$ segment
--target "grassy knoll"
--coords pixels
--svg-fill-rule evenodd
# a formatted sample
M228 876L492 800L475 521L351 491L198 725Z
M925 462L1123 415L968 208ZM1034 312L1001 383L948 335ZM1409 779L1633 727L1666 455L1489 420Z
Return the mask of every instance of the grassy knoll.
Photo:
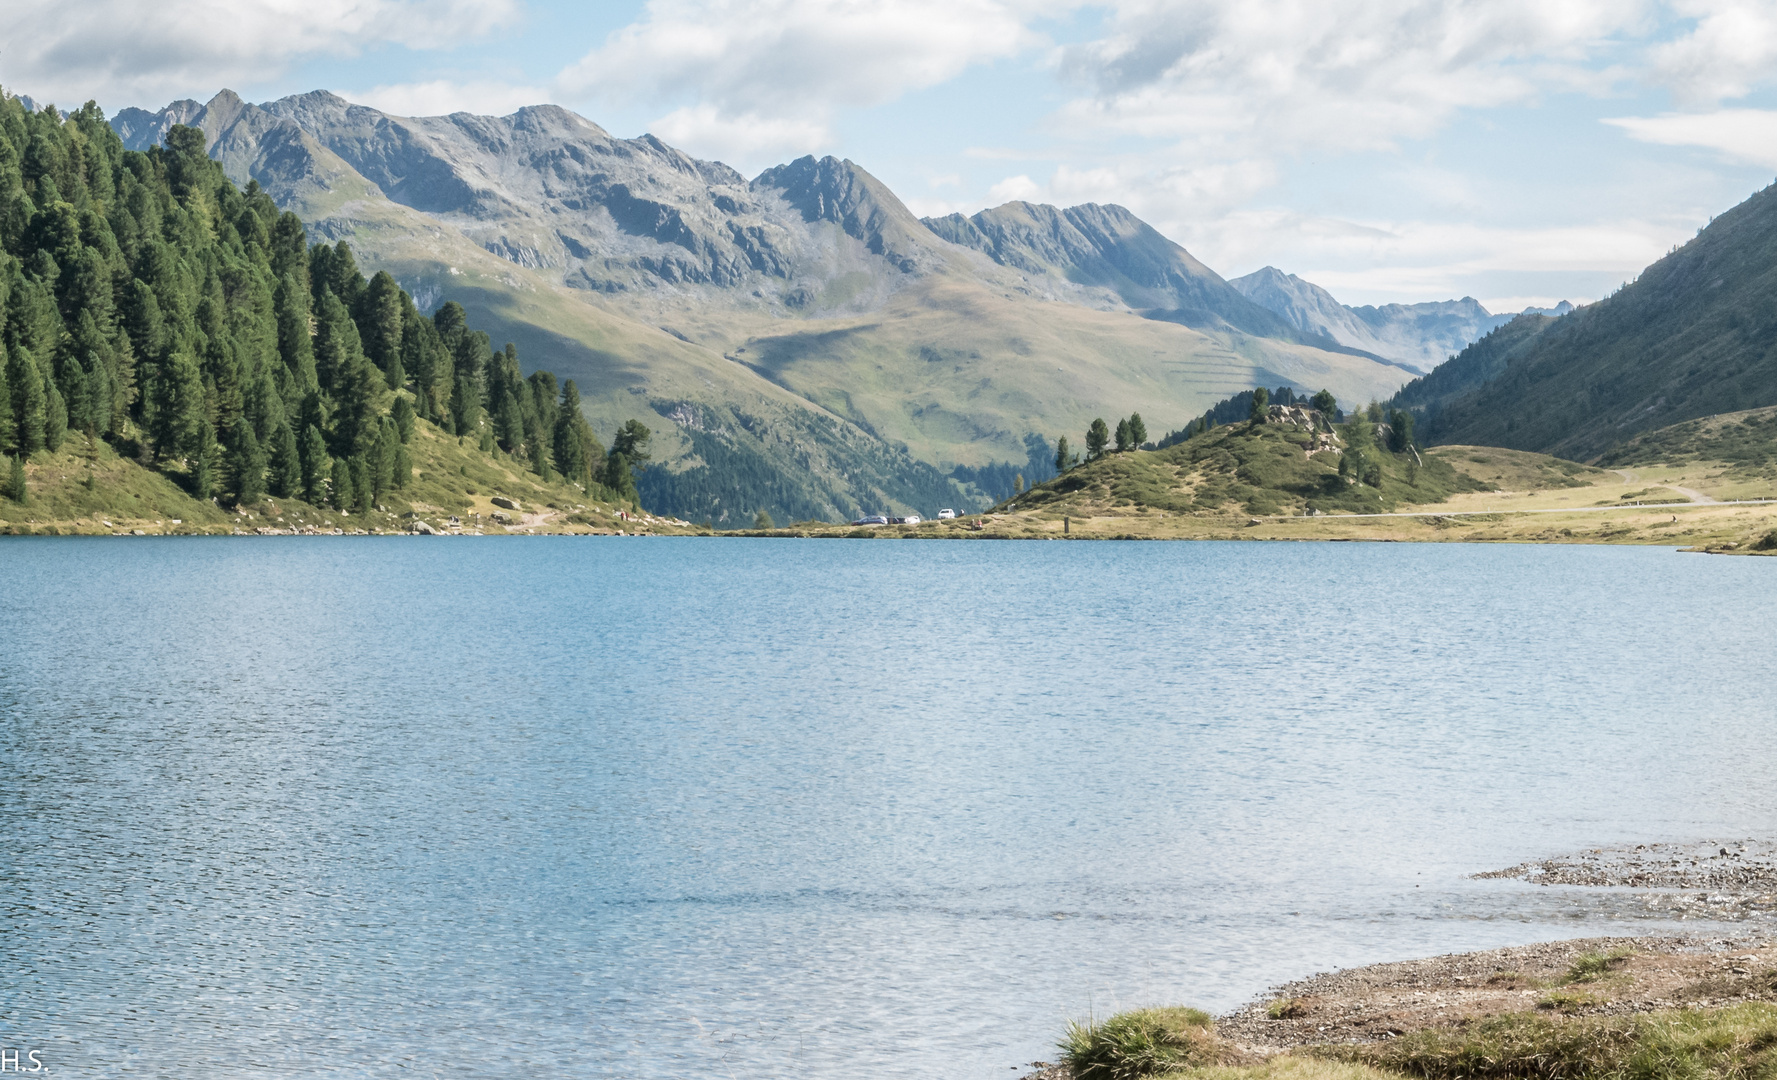
M221 534L264 531L407 532L421 522L441 533L453 531L449 519L457 516L462 531L493 533L566 532L694 532L690 524L631 512L626 519L620 506L588 499L577 487L563 482L542 483L526 462L498 452L484 453L424 420L416 421L410 445L414 473L406 488L386 494L381 509L365 515L314 506L298 499L266 498L246 507L230 508L192 497L180 484L180 473L152 470L117 454L107 442L71 436L58 453L38 452L26 465L28 501L22 504L0 495L0 535ZM519 503L518 511L493 505L496 496Z
M1255 1002L1216 1021L1188 1008L1152 1008L1070 1026L1058 1043L1061 1059L1031 1080L1131 1080L1163 1076L1183 1080L1764 1080L1777 1072L1777 949L1707 946L1679 939L1642 939L1627 946L1619 939L1554 943L1388 964L1315 976L1284 989L1287 995L1269 1003Z

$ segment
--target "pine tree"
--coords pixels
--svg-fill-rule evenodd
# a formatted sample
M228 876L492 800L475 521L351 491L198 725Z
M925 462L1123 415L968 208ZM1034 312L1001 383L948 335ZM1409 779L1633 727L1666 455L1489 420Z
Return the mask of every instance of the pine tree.
M622 454L628 464L640 471L650 459L649 446L652 432L645 424L638 420L632 419L624 423L613 438L612 453Z
M260 501L265 492L266 457L250 425L242 425L230 454L229 471L238 504L253 505Z
M1110 428L1102 418L1096 418L1089 426L1086 436L1087 460L1095 460L1104 454L1110 439Z
M280 498L295 498L304 488L304 472L296 438L288 423L280 423L274 433L271 446L270 465L271 473L269 488L272 494Z
M29 352L22 346L11 348L8 364L8 381L12 394L12 410L16 432L14 448L17 455L26 457L46 447L45 430L48 408L47 393L41 373Z
M45 378L48 398L44 431L44 440L46 448L53 452L59 449L66 435L68 424L68 414L62 395L52 379Z
M1115 430L1115 448L1117 452L1125 452L1133 448L1131 426L1126 418L1120 419Z
M415 419L415 412L413 406L404 395L397 395L391 410L390 415L396 425L399 442L407 445L411 440Z
M8 498L21 505L27 505L29 501L29 496L23 458L18 455L11 458L6 494Z
M357 501L353 483L352 471L349 460L345 458L333 458L331 463L330 486L332 507L337 510L348 512Z
M618 500L633 503L638 500L638 494L633 476L626 455L614 449L606 456L604 473L600 481Z
M17 452L17 427L14 422L12 394L9 378L9 360L4 341L0 339L0 453ZM0 139L0 144L4 143L5 139Z
M392 478L394 488L398 490L403 489L412 481L412 463L410 453L406 445L398 443L394 448Z
M300 449L301 497L306 501L317 506L322 505L327 495L327 484L331 477L333 465L329 456L325 440L318 427L311 423L305 430Z
M359 514L368 514L374 507L376 494L374 488L374 478L364 455L356 455L349 459L349 467L353 497L352 506Z
M1132 413L1128 420L1132 450L1146 443L1148 434L1144 422L1139 413Z
M1264 423L1268 417L1269 393L1264 387L1254 389L1249 415L1249 420L1255 425Z
M154 422L150 432L158 453L163 457L188 457L194 455L199 445L200 424L204 423L204 385L195 359L184 347L175 347L162 365L152 391L155 397Z
M216 490L217 476L215 445L216 441L215 429L206 418L200 422L194 450L192 456L192 493L201 500L212 498Z
M400 443L393 420L385 417L382 422L377 436L367 456L367 464L374 497L378 501L394 486L395 452Z
M367 356L383 375L386 386L400 390L406 380L403 364L403 310L410 302L391 276L385 271L377 271L357 304L357 319Z
M1054 462L1057 474L1066 472L1071 465L1068 439L1061 435L1058 439Z
M313 341L310 331L310 302L308 290L302 286L294 273L287 273L280 282L274 294L274 307L277 329L278 350L286 370L284 383L292 401L319 386Z

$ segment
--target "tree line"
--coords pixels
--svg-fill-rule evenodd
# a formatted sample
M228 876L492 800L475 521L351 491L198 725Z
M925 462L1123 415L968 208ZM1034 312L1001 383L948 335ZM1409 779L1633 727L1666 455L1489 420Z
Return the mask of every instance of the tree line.
M59 448L71 434L110 441L119 451L177 478L196 496L251 504L267 494L365 510L411 478L410 442L416 418L524 461L543 479L567 478L595 497L636 500L634 470L648 459L649 428L633 419L620 428L608 453L582 414L577 386L542 370L523 377L513 344L497 350L454 301L427 318L386 271L365 277L347 243L311 245L297 215L280 211L255 181L240 190L207 155L202 131L178 125L147 152L127 151L94 102L63 118L52 106L32 113L15 98L0 97L0 452L12 457L5 474L8 493L23 498L22 458Z

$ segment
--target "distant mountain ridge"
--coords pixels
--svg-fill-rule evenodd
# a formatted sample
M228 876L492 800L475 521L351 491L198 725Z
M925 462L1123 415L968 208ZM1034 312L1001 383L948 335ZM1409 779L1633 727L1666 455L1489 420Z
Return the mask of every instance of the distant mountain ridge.
M1228 284L1303 332L1321 334L1345 345L1411 366L1423 375L1495 329L1511 321L1518 314L1493 314L1472 297L1446 301L1354 307L1341 304L1324 288L1268 265L1257 272L1230 280ZM1559 315L1573 309L1565 300L1554 309L1527 308L1524 313Z
M205 103L181 100L155 112L126 108L111 121L128 146L151 146L178 122L200 127L231 178L257 182L326 240L349 240L367 268L388 270L424 307L452 298L529 360L577 379L593 422L614 425L642 404L653 410L660 464L640 478L651 507L693 520L749 520L768 499L774 517L890 509L933 494L932 468L978 479L986 466L1028 465L1032 437L1078 436L1093 417L1141 411L1159 423L1178 422L1251 385L1328 387L1346 401L1391 394L1410 372L1282 321L1120 207L1003 207L950 226L921 221L882 183L849 160L805 157L746 178L722 163L698 160L648 135L624 140L559 106L530 106L505 116L396 117L320 90L254 106L226 90ZM988 496L972 485L952 496L960 506Z

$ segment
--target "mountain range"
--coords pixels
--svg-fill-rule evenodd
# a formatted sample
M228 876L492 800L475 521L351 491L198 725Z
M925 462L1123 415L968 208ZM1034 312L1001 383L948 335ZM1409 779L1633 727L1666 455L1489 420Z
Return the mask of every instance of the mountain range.
M1517 313L1493 314L1471 296L1449 301L1353 307L1339 303L1326 289L1270 266L1228 282L1231 286L1258 304L1281 316L1289 325L1306 334L1315 335L1413 367L1419 374L1425 374L1496 328L1517 317ZM1553 308L1528 308L1520 314L1563 315L1574 308L1565 300Z
M738 524L763 507L780 520L986 501L985 475L1043 474L1055 436L1081 432L1093 418L1142 411L1157 431L1253 384L1330 390L1348 402L1388 396L1424 367L1340 338L1332 326L1294 319L1230 283L1121 207L1009 204L968 217L918 218L883 184L849 160L806 157L746 178L724 164L696 159L650 136L624 140L559 106L526 107L508 116L397 117L318 91L255 106L226 90L206 103L179 101L155 112L125 108L111 122L129 148L147 148L178 123L203 129L212 155L238 183L255 182L310 224L313 239L349 240L366 270L388 270L423 308L453 298L497 338L514 340L527 362L578 380L590 418L604 431L640 411L655 429L659 463L641 478L651 509L693 519Z

